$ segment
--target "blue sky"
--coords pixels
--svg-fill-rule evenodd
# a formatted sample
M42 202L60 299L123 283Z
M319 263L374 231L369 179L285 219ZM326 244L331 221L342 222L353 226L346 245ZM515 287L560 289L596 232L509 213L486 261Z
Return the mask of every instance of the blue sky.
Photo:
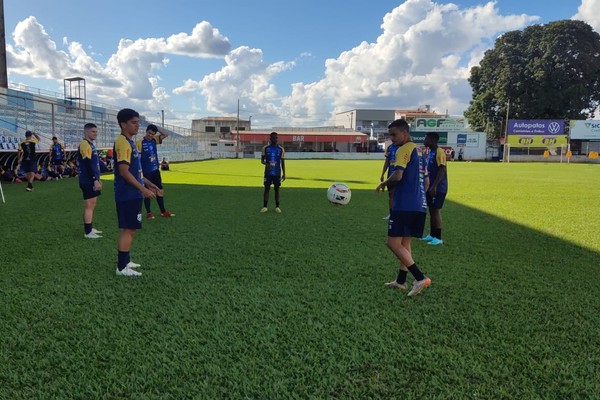
M135 107L152 119L163 108L169 122L188 127L191 119L205 116L234 114L240 97L242 119L251 115L254 127L291 126L317 126L331 124L334 113L354 108L410 108L429 103L437 110L461 114L470 99L470 88L466 80L470 66L475 65L497 36L508 30L521 29L531 24L571 18L578 14L599 31L600 0L500 0L493 2L470 0L453 1L411 0L406 1L306 0L301 2L266 0L184 1L113 1L94 2L65 0L59 2L15 0L4 3L10 82L58 92L62 91L63 78L75 75L86 77L89 98L109 104Z

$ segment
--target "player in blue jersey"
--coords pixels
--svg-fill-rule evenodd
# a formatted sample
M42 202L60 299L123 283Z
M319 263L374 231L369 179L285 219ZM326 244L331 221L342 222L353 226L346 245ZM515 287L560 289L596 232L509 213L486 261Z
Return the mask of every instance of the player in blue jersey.
M156 199L163 217L172 217L176 215L171 213L165 209L164 202L164 194L160 169L157 153L157 145L160 145L169 135L167 132L153 124L151 124L147 127L145 136L136 142L137 149L140 154L144 179L149 181L156 185L160 190L157 194ZM151 210L151 200L145 197L144 202L148 219L153 219L155 218Z
M261 163L265 165L264 176L263 208L259 211L262 213L269 211L267 207L269 199L270 186L274 185L276 207L275 210L277 213L281 213L280 204L280 187L282 182L286 180L285 171L285 151L283 147L278 144L278 134L275 132L271 132L270 137L270 144L262 148Z
M37 172L36 145L39 142L40 138L37 133L30 131L26 131L25 136L25 140L21 142L19 146L17 160L18 158L18 165L16 170L22 169L24 171L26 179L28 183L26 190L29 192L33 191L33 185L32 183L35 177L35 173Z
M412 237L422 237L426 215L426 200L425 196L426 176L421 151L412 141L409 131L408 123L403 119L397 119L387 127L393 144L400 146L396 153L396 166L392 175L386 180L380 183L376 188L377 194L385 187L389 188L394 185L391 215L388 224L388 233L387 246L401 262L396 280L385 284L387 286L396 287L402 290L406 289L406 279L409 271L413 276L414 282L408 296L415 296L431 284L430 278L426 277L413 260L411 248Z
M64 161L65 151L64 153L64 148L62 144L58 142L58 139L55 135L52 139L52 144L50 147L50 155L49 153L50 160L50 164L52 173L57 177L57 179L61 177L63 170L62 166Z
M150 182L144 181L140 158L133 137L139 131L139 114L131 109L122 109L117 113L117 118L122 134L115 140L113 154L115 158L114 179L114 191L120 235L118 241L118 258L116 274L123 276L138 276L142 274L134 269L141 266L132 262L130 258L130 250L136 231L141 228L141 219L142 199L145 197L154 198L160 189Z
M79 185L83 193L84 205L83 222L84 220L84 237L91 239L102 238L99 234L103 232L93 228L93 215L97 200L97 197L101 195L102 184L100 180L100 174L99 157L97 151L93 142L96 140L98 131L96 125L92 123L88 123L84 125L84 138L79 145L77 158L79 167Z
M442 220L441 211L448 191L447 168L446 156L445 151L438 146L439 138L438 133L432 132L426 135L424 144L430 150L426 160L426 167L430 181L430 185L428 190L426 196L430 217L430 234L421 239L426 241L431 245L439 245L443 244L442 235Z
M384 181L386 172L387 170L387 179L392 175L396 165L396 151L400 147L392 143L386 148L385 155L385 161L380 179L380 183ZM391 213L393 193L393 186L389 188L388 193L389 213L386 217L382 218L388 221Z

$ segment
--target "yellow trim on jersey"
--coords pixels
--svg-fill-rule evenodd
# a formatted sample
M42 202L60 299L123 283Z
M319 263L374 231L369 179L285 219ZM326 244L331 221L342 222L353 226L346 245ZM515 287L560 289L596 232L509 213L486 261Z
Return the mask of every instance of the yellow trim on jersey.
M92 149L88 141L84 139L80 144L79 147L79 151L83 160L87 158L91 159L92 157Z
M397 149L396 155L395 166L400 168L405 169L407 165L411 158L413 150L418 146L413 142L408 142L403 145Z
M436 157L436 161L438 166L446 166L446 154L444 150L439 147L437 148Z
M124 135L120 135L115 141L116 161L117 163L122 162L126 162L124 163L130 164L131 160L132 150L131 146L127 139Z

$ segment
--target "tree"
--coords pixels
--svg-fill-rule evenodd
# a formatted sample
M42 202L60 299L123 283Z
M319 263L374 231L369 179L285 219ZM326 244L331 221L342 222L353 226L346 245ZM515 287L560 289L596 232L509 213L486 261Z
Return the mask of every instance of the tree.
M473 97L465 114L474 129L492 132L496 138L503 132L507 110L511 119L587 119L600 107L600 35L584 22L572 20L562 20L543 25L533 25L521 31L510 31L498 38L493 49L486 51L480 65L472 68L469 82L473 90Z

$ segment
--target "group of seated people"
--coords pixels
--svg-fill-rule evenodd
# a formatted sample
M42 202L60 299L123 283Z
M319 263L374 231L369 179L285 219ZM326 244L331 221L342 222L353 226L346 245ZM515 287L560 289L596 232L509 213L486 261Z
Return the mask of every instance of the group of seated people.
M35 180L41 181L54 180L71 177L76 177L78 174L78 166L74 159L72 159L60 165L52 165L49 161L44 165L38 165L36 174L35 175ZM0 165L0 180L4 182L12 182L19 183L25 179L25 172L20 168L15 167L12 169L6 165ZM101 173L109 172L112 171L112 157L101 156L99 161ZM168 171L169 169L169 163L164 157L160 165L161 170Z
M78 174L78 168L74 160L70 160L61 165L52 165L50 163L38 165L36 174L34 175L36 181L56 180L71 177L76 177ZM12 182L19 183L26 179L25 173L22 168L16 166L12 169L6 165L2 165L0 168L0 180L7 182Z

